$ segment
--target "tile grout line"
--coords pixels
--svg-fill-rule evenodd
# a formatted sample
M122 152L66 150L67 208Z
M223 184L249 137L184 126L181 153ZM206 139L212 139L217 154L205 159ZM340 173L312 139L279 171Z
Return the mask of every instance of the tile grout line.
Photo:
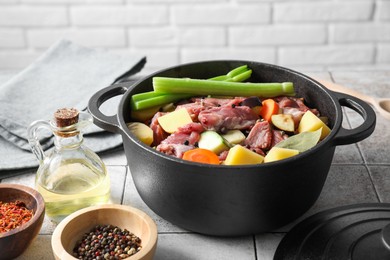
M378 201L378 202L382 202L380 198L380 196L375 184L374 183L371 171L369 166L367 165L365 165L365 167L368 173L368 176L370 180L376 196Z
M370 164L367 163L367 160L364 155L361 148L359 143L356 144L356 145L358 152L361 157L363 161L361 164L357 164L364 166L368 174L369 179L375 193L376 199L377 197L378 202L381 202L379 194L377 189L374 183L372 175L370 169ZM347 122L350 128L352 125L349 117L347 113L345 113ZM330 71L330 77L333 82L335 82L335 80L332 73ZM338 164L341 165L355 165L353 164Z
M129 170L128 167L125 167L125 177L123 185L123 192L122 192L120 204L124 205L123 204L124 198L126 191L126 185L128 177Z
M258 260L257 253L256 238L256 236L254 235L252 235L253 240L254 252L255 260Z
M345 165L346 166L390 166L390 163L367 163L363 162L359 163L342 163L332 162L332 165L339 166Z

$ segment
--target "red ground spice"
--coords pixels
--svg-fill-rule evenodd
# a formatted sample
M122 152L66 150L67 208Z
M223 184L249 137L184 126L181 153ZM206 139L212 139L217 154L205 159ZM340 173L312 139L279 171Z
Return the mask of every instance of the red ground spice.
M22 225L27 222L31 219L33 215L33 211L26 208L26 207L25 203L17 200L18 201L12 202L4 203L0 201L0 233L4 233L21 226Z

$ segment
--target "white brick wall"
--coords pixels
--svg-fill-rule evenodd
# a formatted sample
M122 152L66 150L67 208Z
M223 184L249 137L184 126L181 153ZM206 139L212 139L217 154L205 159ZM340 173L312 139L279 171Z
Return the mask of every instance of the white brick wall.
M276 3L274 6L274 18L276 23L285 23L289 22L320 23L343 22L356 21L368 21L371 17L374 7L374 1L355 0L345 1L339 1L288 1L281 3Z
M21 69L33 61L49 46L62 37L86 46L104 48L119 54L138 53L146 55L148 60L144 73L148 73L165 67L187 62L212 59L237 59L254 60L278 64L296 69L309 68L323 69L332 68L390 68L390 0L201 0L0 0L0 69Z

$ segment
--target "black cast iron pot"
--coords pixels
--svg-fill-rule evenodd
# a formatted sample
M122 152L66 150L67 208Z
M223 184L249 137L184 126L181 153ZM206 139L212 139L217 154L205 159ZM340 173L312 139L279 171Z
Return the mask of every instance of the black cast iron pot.
M128 163L135 185L142 199L158 215L174 224L188 230L205 234L234 236L260 233L274 230L296 219L308 210L318 198L328 174L336 146L354 143L363 140L374 131L376 118L375 113L369 105L351 96L330 91L309 77L289 69L273 65L248 61L208 61L181 65L166 69L146 77L131 85L125 83L115 84L96 93L89 101L89 110L93 116L95 124L107 130L121 134ZM208 78L225 74L232 69L246 63L253 71L251 82L274 82L293 81L298 97L303 97L309 106L318 108L322 115L327 116L332 130L329 136L313 148L294 157L277 162L246 166L238 166L208 165L189 162L162 154L140 142L126 127L126 123L130 121L130 99L133 94L152 90L152 77L156 76L202 78ZM358 127L353 129L342 128L342 106L349 107L361 115L365 121ZM101 104L114 96L122 95L117 114L113 116L104 116L99 109Z

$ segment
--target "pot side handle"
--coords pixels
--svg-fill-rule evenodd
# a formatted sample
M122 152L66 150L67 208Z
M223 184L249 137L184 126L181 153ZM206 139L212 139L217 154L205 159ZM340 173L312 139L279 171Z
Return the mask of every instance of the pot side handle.
M113 97L124 94L128 90L128 86L124 84L114 84L99 91L94 94L90 99L88 103L88 110L92 116L94 124L95 124L105 130L116 133L120 133L121 129L119 123L117 119L117 115L109 116L104 115L99 109L102 104L106 101Z
M337 92L333 92L337 99L340 105L347 107L353 110L362 116L364 120L362 124L355 128L351 129L346 129L341 127L333 140L334 145L343 145L355 143L360 141L366 138L372 134L375 128L376 122L376 116L375 112L370 105L363 101L353 96L342 93Z

